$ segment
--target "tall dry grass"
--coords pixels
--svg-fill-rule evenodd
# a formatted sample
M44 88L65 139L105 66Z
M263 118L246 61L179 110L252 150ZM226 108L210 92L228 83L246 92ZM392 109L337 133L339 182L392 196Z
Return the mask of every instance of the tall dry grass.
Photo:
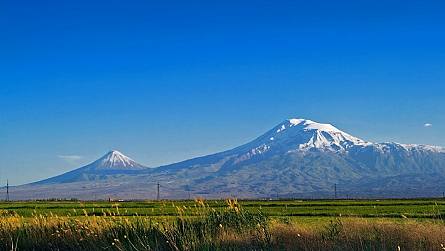
M413 220L408 220L405 222L397 222L385 220L377 221L372 221L357 218L355 219L339 219L321 227L314 229L302 227L292 224L274 224L271 229L272 239L272 244L274 249L287 250L445 250L445 225L441 223L421 222L417 222Z
M197 200L194 207L177 206L177 211L179 216L175 218L122 217L115 213L106 213L102 216L89 216L86 211L84 217L59 217L55 215L35 215L31 218L23 218L10 211L0 212L0 250L167 250L445 250L445 223L418 222L408 219L398 222L383 220L379 221L356 218L339 219L312 227L291 222L271 220L260 212L249 212L244 210L236 200L228 200L226 209L215 210L207 206L204 200Z
M66 217L35 215L31 218L24 218L7 212L0 220L0 244L2 250L150 250L211 250L223 248L220 241L221 236L232 234L245 238L255 237L256 242L250 244L258 249L268 248L270 237L268 233L268 219L260 212L253 213L242 210L240 206L236 200L227 200L227 209L215 210L208 207L203 200L197 200L196 206L192 208L182 207L177 207L179 216L172 220L168 218L154 220L148 217L120 217L117 213L104 214L104 216L89 216L86 211L84 217ZM237 248L226 243L225 248Z

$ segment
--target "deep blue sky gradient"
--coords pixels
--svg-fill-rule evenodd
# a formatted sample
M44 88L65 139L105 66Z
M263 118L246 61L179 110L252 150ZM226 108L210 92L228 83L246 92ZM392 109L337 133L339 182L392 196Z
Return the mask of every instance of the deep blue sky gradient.
M445 145L445 1L310 1L199 1L1 1L0 10L0 183L9 178L12 184L20 184L56 175L92 161L111 149L118 149L143 164L157 166L234 147L253 139L285 119L292 117L301 117L332 124L349 133L367 140ZM77 155L73 159L61 158L66 155ZM424 127L424 123L431 123L433 127Z

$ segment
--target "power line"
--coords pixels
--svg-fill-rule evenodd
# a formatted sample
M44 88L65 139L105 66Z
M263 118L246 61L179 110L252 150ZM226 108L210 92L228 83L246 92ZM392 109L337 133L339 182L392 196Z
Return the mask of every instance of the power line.
M6 189L6 201L9 201L10 197L9 199L9 180L7 180Z
M160 184L158 181L157 186L157 199L159 202L160 198Z
M337 199L337 185L335 182L334 187L334 199Z

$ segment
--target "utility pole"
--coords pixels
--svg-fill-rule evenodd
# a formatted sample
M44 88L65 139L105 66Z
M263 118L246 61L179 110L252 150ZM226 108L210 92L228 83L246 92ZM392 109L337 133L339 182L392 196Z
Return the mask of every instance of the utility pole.
M335 182L334 187L334 199L337 199L337 185Z
M160 184L158 181L157 186L157 199L159 202L160 198Z
M7 192L6 197L6 201L9 201L10 197L9 199L9 180L7 180L6 189L6 194Z

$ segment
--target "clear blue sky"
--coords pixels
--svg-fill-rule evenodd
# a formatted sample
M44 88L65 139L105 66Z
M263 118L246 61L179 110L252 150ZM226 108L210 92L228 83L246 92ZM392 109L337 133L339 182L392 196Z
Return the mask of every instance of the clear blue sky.
M0 2L0 182L4 183L7 176L12 184L20 184L59 174L92 161L111 149L118 149L143 164L155 166L227 149L249 141L287 118L300 117L331 123L355 136L375 142L391 141L440 145L445 146L445 1L291 1L205 1L6 1Z

